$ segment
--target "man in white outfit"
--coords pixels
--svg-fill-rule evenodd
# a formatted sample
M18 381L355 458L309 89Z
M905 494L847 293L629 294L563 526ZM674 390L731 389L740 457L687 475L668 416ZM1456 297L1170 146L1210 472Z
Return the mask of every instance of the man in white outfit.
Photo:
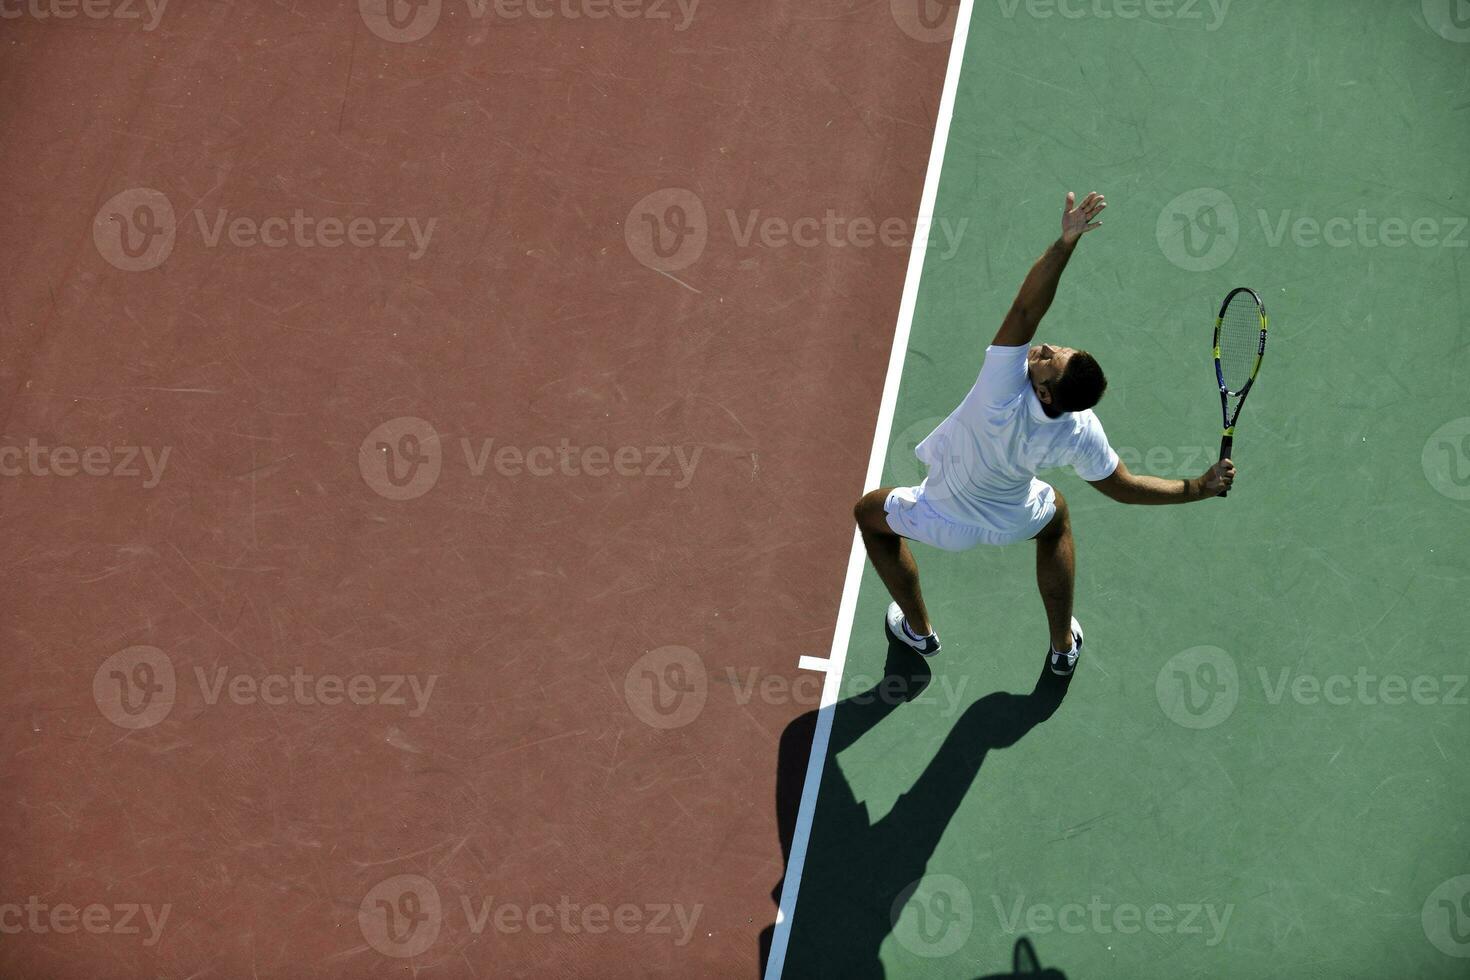
M923 602L917 569L906 538L953 551L1032 539L1037 543L1037 579L1050 629L1049 665L1054 674L1071 675L1081 653L1084 632L1072 614L1075 558L1066 502L1060 492L1034 476L1040 470L1067 465L1104 494L1120 502L1138 504L1182 503L1212 498L1231 486L1236 471L1230 459L1221 460L1196 479L1172 480L1131 474L1111 447L1093 409L1106 389L1106 379L1092 355L1072 348L1030 344L1055 295L1059 279L1081 236L1101 226L1097 217L1106 206L1105 198L1093 191L1078 205L1069 191L1062 220L1062 234L1034 264L987 352L977 381L958 408L916 448L916 454L930 469L919 487L884 487L866 494L853 510L869 557L893 598L885 621L889 635L927 656L941 649Z

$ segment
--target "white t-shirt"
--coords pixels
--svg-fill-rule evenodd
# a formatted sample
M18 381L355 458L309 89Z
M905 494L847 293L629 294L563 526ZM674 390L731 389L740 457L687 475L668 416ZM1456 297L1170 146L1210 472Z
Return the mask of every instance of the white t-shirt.
M1083 480L1098 481L1112 474L1119 461L1092 409L1048 418L1030 383L1027 368L1028 346L988 348L978 379L958 408L915 448L916 456L930 468L924 484L924 497L942 517L1006 531L1037 520L1051 503L1051 489L1034 477L1039 471L1069 465Z

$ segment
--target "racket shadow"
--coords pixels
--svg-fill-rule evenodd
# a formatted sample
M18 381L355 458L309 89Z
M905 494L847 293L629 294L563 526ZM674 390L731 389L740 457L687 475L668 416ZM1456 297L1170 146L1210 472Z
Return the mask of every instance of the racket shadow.
M1029 977L1035 980L1068 980L1067 975L1058 969L1042 967L1032 944L1028 938L1022 937L1017 940L1013 952L1013 963L1012 970L1006 973L992 974L977 978L977 980L1024 980Z
M1030 693L992 692L966 708L929 764L883 819L874 821L831 757L852 745L884 719L922 694L932 678L928 662L904 645L890 643L883 678L870 689L837 702L814 828L811 834L783 975L791 977L883 978L879 947L893 930L896 916L924 874L942 835L970 790L990 750L1009 747L1057 712L1070 683L1044 669ZM778 751L776 805L783 864L788 861L818 710L797 717L783 732ZM771 924L760 936L760 963L763 974L774 930ZM778 904L782 885L778 881L772 897ZM1039 975L1061 977L1054 970Z

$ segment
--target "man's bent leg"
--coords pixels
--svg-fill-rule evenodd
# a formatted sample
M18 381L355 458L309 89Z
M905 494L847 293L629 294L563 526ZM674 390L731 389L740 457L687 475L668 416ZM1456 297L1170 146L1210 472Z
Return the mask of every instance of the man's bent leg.
M1061 653L1069 651L1073 644L1071 628L1075 577L1075 553L1067 505L1061 493L1055 492L1056 512L1051 520L1035 538L1037 546L1036 567L1038 585L1047 616L1052 648Z
M887 498L893 487L873 491L862 497L853 510L868 557L894 600L903 612L910 628L922 636L933 632L921 594L917 566L905 539L893 531L887 522L885 508Z

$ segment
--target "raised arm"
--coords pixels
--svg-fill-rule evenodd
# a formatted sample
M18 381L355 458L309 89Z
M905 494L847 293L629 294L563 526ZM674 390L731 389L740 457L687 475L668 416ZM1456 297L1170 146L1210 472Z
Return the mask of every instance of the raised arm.
M1120 460L1114 472L1103 480L1093 481L1090 484L1109 497L1123 503L1152 505L1193 502L1214 497L1232 485L1236 467L1227 459L1216 463L1199 478L1176 480L1132 474Z
M1029 272L992 343L997 346L1025 346L1030 344L1043 317L1053 301L1061 274L1082 235L1101 226L1101 222L1093 219L1107 206L1104 197L1096 192L1089 193L1080 206L1075 206L1075 194L1068 191L1062 222L1062 234L1035 263Z

